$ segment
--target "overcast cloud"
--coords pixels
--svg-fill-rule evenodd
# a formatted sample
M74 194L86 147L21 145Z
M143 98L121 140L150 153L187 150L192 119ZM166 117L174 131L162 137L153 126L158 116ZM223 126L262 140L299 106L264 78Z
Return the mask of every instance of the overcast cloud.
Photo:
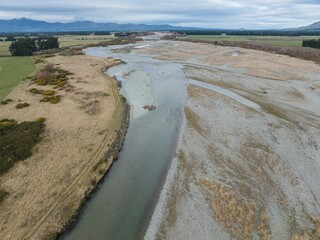
M320 0L308 0L304 1L300 0L251 0L231 0L227 1L219 0L177 0L173 1L169 0L57 0L53 1L45 0L0 0L0 19L22 18L23 17L53 22L57 21L62 22L69 22L79 20L88 20L98 22L135 23L158 24L169 24L183 26L190 26L214 28L229 28L233 29L242 28L252 29L281 28L297 27L310 24L320 20Z

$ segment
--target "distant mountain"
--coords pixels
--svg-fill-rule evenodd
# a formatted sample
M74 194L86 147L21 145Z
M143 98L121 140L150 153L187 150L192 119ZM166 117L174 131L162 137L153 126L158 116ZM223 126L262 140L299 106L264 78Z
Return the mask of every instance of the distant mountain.
M172 30L195 30L200 28L184 27L175 26L167 25L158 25L136 24L127 24L105 23L97 23L89 21L80 21L68 23L61 23L59 22L51 23L43 21L29 19L25 18L20 19L4 20L0 20L0 32L4 33L13 32L57 32L80 31L149 31Z
M297 30L320 30L320 21L315 23L314 23L310 25L301 27L296 29Z

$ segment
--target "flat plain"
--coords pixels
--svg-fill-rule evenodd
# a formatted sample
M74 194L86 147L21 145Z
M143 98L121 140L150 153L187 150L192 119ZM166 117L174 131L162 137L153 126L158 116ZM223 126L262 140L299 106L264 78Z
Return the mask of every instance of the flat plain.
M31 57L0 57L0 101L1 101L9 94L11 90L25 78L34 72L36 68Z
M245 41L249 42L249 41L268 44L272 45L281 46L302 46L302 41L305 39L310 39L319 38L316 36L291 36L293 37L287 36L251 36L219 35L189 35L181 39L185 39L196 40L212 42L219 41Z

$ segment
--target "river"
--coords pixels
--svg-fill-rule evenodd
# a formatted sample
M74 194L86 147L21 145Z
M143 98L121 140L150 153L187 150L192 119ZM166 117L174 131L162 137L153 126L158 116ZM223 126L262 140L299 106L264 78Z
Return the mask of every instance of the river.
M79 219L60 239L73 240L90 239L101 240L107 239L114 240L131 240L142 239L150 219L171 161L175 154L187 93L186 86L188 82L182 70L182 65L166 61L156 60L150 56L137 54L133 50L156 44L158 42L146 40L133 45L91 48L84 51L88 55L103 57L110 57L123 60L127 63L108 70L107 74L116 76L122 83L122 93L127 99L131 106L131 119L124 146L117 161L112 166L105 179L91 199L80 212ZM153 111L144 110L143 105L153 105L157 108ZM120 51L129 47L131 51Z

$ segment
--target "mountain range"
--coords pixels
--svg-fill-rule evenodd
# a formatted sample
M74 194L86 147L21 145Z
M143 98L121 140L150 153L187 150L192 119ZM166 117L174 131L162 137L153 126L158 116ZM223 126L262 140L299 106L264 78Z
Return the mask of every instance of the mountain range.
M0 33L21 32L21 33L36 32L56 32L97 31L164 31L187 30L204 30L203 28L185 27L176 26L168 25L158 25L136 24L128 24L106 23L98 23L90 21L79 21L67 23L63 23L57 22L51 23L44 21L35 20L24 18L19 19L3 20L0 19ZM298 28L285 29L285 30L304 31L311 31L320 30L320 22L317 22L310 25Z
M0 20L0 32L4 33L13 32L57 32L80 31L152 31L175 30L195 30L201 28L183 27L168 25L158 25L136 24L128 24L106 23L97 23L89 21L79 21L67 23L62 23L58 22L52 23L24 18L19 19L5 20Z

